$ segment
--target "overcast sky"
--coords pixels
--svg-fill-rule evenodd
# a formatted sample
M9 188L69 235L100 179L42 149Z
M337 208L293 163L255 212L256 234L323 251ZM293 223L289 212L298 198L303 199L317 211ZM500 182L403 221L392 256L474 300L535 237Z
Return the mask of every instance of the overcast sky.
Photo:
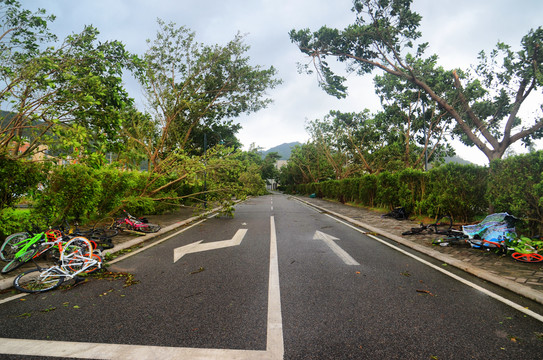
M354 75L349 76L349 95L347 99L338 100L328 95L318 87L316 77L297 73L296 63L307 61L295 45L291 43L288 34L291 29L309 28L315 30L324 25L342 29L354 21L351 0L209 0L205 1L173 0L20 0L24 7L34 10L39 7L58 17L50 28L61 39L72 33L81 31L86 24L99 28L101 40L121 40L132 53L143 54L147 48L146 39L154 39L157 29L156 18L188 27L196 33L197 41L209 44L225 44L238 33L247 34L245 41L251 47L249 54L253 64L265 67L274 66L284 83L267 94L275 101L267 109L238 119L243 128L238 135L246 149L252 142L265 149L287 142L307 142L306 121L321 118L331 110L352 111L359 112L366 108L376 112L381 108L373 88L372 75L361 77ZM475 63L479 50L491 50L499 40L511 45L515 50L519 49L520 40L529 30L543 25L543 0L413 0L413 8L423 16L421 27L423 39L431 44L427 54L439 54L440 64L446 68L460 67L466 68ZM458 148L459 156L483 165L487 158L474 148L470 151ZM141 93L135 83L127 81L127 89L137 101L141 103Z

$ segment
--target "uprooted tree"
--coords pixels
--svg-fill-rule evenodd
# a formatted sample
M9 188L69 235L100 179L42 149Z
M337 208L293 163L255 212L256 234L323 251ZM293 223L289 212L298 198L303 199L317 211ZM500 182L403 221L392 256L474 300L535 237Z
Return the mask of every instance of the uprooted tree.
M204 192L226 190L218 184L212 189L210 182L213 178L212 174L225 174L233 170L230 160L239 156L234 148L238 143L235 134L240 127L232 120L241 114L255 112L267 106L272 101L266 97L266 91L281 82L274 78L276 71L273 67L267 69L252 65L246 53L249 47L243 43L243 36L237 35L225 45L207 45L196 41L195 33L184 27L158 20L159 29L154 40L148 40L149 48L143 57L145 67L138 77L146 95L147 116L135 113L124 129L124 135L149 161L150 178L141 195L150 196L190 179L197 183L204 183ZM169 181L156 187L155 178L168 174ZM219 149L212 151L213 145L219 145ZM226 196L231 198L231 192L225 191ZM223 180L230 177L226 175Z
M342 30L334 29L324 26L314 33L307 29L290 31L290 37L303 53L309 55L312 61L301 67L312 74L312 63L318 74L320 86L329 94L340 98L346 96L345 77L336 74L328 62L328 57L335 57L338 61L348 64L347 71L364 75L378 69L398 78L412 88L419 90L454 122L455 126L451 134L458 136L466 145L475 146L491 160L501 158L510 145L519 141L528 146L536 139L543 137L543 120L540 112L531 119L520 119L519 111L529 96L535 96L543 81L541 69L543 61L543 27L531 31L521 40L521 50L515 51L508 45L499 43L489 55L482 51L479 55L480 63L470 71L444 69L438 65L436 55L424 57L428 43L415 44L421 36L419 29L421 16L410 9L412 0L355 0L352 10L356 15L355 23Z

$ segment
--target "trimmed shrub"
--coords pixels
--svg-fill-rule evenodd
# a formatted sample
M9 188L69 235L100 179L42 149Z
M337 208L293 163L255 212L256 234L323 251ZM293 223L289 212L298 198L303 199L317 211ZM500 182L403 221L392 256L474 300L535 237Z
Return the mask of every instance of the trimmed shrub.
M374 175L367 175L363 175L363 176L359 178L359 183L358 198L360 203L366 206L373 207L375 206L375 202L377 191L377 177Z
M18 232L26 231L32 229L36 222L30 211L26 210L22 210L9 208L7 208L0 211L0 241L3 241L9 235Z
M426 194L426 189L428 181L428 174L421 170L410 169L406 169L398 173L398 183L399 205L405 209L409 214L413 213L417 213L418 215L422 215L422 209L421 205L424 201L424 198Z
M491 162L490 167L490 173L486 198L496 212L506 212L519 218L525 220L525 231L529 231L531 236L543 232L543 179L542 175L543 169L543 151L538 151L533 153L525 154Z
M470 221L474 216L487 213L488 209L488 204L485 198L486 188L488 173L488 168L472 165L463 165L452 163L434 168L428 172L429 180L427 190L427 194L421 202L421 212L433 217L451 215L455 221L465 222Z
M396 173L382 172L377 175L377 185L376 200L377 206L392 209L398 206L400 202L398 180L399 176Z

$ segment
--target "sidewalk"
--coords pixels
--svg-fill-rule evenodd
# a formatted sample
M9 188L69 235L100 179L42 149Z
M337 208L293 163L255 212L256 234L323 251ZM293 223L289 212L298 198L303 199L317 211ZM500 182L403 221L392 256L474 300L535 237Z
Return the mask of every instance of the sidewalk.
M322 211L341 218L346 221L390 239L458 268L537 302L543 305L543 263L526 263L518 262L508 255L501 256L489 251L474 249L467 246L444 247L432 245L432 241L436 239L436 235L413 235L401 236L403 232L420 225L416 222L405 220L401 221L389 218L385 218L379 213L365 209L316 198L293 196L291 197L311 205Z

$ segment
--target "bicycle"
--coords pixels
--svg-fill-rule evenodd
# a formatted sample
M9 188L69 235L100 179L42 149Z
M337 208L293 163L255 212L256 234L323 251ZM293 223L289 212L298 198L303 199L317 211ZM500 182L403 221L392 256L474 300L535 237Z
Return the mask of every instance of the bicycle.
M117 219L115 222L114 227L122 231L130 230L135 231L146 233L153 233L157 232L161 229L160 225L149 223L143 218L137 218L128 213L127 211L123 210L126 215L125 217Z
M60 259L57 265L52 266L48 268L41 268L38 264L36 269L29 270L18 275L14 280L14 286L17 290L28 293L37 293L52 290L60 286L64 281L73 279L83 272L88 273L95 271L101 268L102 264L102 258L94 253L91 243L88 239L81 237L75 237L68 241L61 252Z
M118 234L119 230L110 226L114 220L110 217L111 221L105 221L110 224L110 225L104 225L103 221L101 220L95 223L90 229L84 230L80 229L78 223L74 222L72 228L66 220L65 222L65 231L71 236L81 236L86 238L90 241L94 248L99 247L103 249L108 249L113 248L112 238Z
M46 252L56 248L59 252L62 250L63 234L58 230L47 230L49 231L37 233L33 236L27 233L17 233L12 235L5 240L0 251L3 260L9 262L2 268L1 273L5 274L16 269L25 263L44 254Z
M532 263L543 262L543 256L538 252L543 252L543 241L529 238L524 236L516 237L508 236L504 239L504 243L507 248L507 250L512 252L511 254L512 258L518 261L523 262Z
M453 229L453 221L451 216L444 216L442 217L438 217L438 220L433 223L425 225L422 222L418 228L411 228L411 230L402 233L402 235L407 235L430 234L435 233L435 234L451 236L452 237L463 237L463 232Z

